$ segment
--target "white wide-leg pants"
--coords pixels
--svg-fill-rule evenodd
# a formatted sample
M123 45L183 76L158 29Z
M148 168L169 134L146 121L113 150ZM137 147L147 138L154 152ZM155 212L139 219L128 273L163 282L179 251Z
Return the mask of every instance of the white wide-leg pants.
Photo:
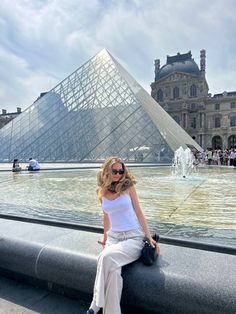
M123 285L123 280L121 274L121 267L130 263L138 259L140 256L143 245L144 233L141 229L133 230L122 232L117 232L109 231L107 235L107 240L105 248L100 254L98 258L97 271L94 287L94 291L93 302L99 307L103 308L103 314L121 314L120 303Z

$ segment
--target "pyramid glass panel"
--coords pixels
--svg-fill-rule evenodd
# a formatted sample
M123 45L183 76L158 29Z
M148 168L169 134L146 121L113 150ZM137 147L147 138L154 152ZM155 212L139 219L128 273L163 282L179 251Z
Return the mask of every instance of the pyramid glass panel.
M100 161L111 155L117 155L127 161L136 162L171 162L175 150L181 146L185 149L188 145L201 151L201 148L159 105L126 71L107 50L104 49L50 91L36 101L20 115L0 130L0 161L12 161L15 157L25 162L31 156L42 162L52 161L79 162Z

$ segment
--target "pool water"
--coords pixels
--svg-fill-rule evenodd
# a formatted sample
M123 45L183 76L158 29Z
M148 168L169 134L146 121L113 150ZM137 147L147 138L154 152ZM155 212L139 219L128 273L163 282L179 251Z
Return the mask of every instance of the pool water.
M236 170L228 167L205 167L199 168L197 172L186 178L177 177L172 174L171 167L139 167L130 169L137 179L137 189L141 205L150 226L152 230L161 234L175 237L195 239L212 243L235 245L236 241L236 178L235 174ZM39 218L89 225L102 226L102 213L100 205L95 194L97 169L90 169L56 170L44 171L33 173L23 172L19 173L5 172L0 172L0 213L24 217Z

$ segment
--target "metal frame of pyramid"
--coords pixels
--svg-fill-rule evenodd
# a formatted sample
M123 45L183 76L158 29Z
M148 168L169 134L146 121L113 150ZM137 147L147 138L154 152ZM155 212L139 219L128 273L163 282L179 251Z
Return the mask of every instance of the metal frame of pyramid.
M157 162L168 163L172 161L175 150L181 146L185 148L190 146L200 151L201 147L196 143L128 73L107 50L103 49L101 51L50 91L36 101L21 114L0 130L0 161L11 161L15 158L25 161L30 157L34 157L41 161L84 162L104 160L107 156L117 155L127 161L136 162Z

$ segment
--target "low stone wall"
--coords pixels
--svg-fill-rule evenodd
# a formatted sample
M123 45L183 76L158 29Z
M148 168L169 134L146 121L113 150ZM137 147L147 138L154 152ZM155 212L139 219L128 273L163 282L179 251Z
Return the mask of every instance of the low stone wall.
M124 278L124 285L122 297L122 308L127 309L136 309L136 313L164 313L199 314L236 313L236 282L235 278L236 270L236 261L235 250L230 250L231 254L222 253L161 243L161 254L156 264L150 267L145 266L139 261L126 266L121 270ZM78 292L78 297L85 296L92 297L93 286L96 270L96 258L101 249L97 242L99 234L94 232L87 232L83 230L77 230L4 219L0 219L0 270L28 277L42 282L46 282L48 286L57 285Z

